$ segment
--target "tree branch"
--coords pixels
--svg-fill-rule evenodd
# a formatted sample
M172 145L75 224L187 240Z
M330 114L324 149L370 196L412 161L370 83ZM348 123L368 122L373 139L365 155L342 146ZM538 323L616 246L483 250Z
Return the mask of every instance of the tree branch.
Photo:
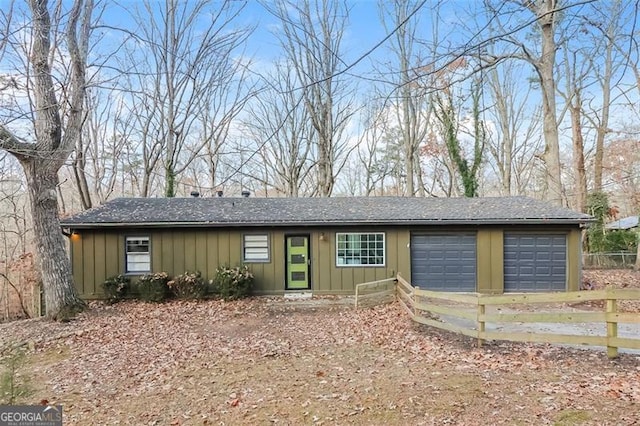
M23 313L27 318L31 318L31 316L26 308L21 292L17 289L16 285L12 283L12 282L5 274L0 272L0 277L4 278L9 285L9 286L13 288L16 293L18 297L21 309Z
M32 156L35 148L33 144L22 141L2 124L0 124L0 148L10 153L20 161L23 161Z

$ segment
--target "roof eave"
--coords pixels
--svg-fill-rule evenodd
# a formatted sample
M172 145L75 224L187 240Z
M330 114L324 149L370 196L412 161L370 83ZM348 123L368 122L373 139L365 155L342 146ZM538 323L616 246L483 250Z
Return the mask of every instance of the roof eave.
M305 226L319 227L338 226L403 226L412 225L417 226L440 225L462 226L479 225L585 225L595 220L592 219L562 218L545 219L545 218L525 219L502 219L454 220L441 219L419 220L368 221L364 220L356 221L304 221L296 222L292 221L280 222L276 221L266 222L113 222L91 223L61 223L62 228L73 229L118 228L152 228L175 227L183 228L206 227L212 228L235 227L285 227L290 226L294 227Z

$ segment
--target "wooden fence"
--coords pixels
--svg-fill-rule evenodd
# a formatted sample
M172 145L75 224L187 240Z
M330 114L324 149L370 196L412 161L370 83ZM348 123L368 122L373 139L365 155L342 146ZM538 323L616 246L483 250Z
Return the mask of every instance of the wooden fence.
M505 340L509 341L601 346L606 347L608 356L614 359L618 354L618 348L636 349L640 350L640 313L618 312L618 300L640 300L640 289L614 289L558 293L540 293L488 295L475 293L454 293L429 291L414 287L398 274L396 289L397 300L414 321L431 326L476 338L479 346L486 340ZM488 329L487 324L517 324L521 326L528 323L567 324L589 324L598 323L602 326L606 325L606 335L569 334L551 333L540 331L529 332ZM572 312L565 304L589 301L604 301L604 310L591 312ZM633 337L619 337L618 332L618 324L638 324L637 331ZM539 305L554 305L554 312L547 311L548 307L538 308ZM442 315L450 318L441 320ZM513 305L517 305L519 309L513 309Z
M397 291L395 289L396 277L363 283L356 285L355 290L355 308L357 309L362 302L374 298L378 299L388 297L393 297Z

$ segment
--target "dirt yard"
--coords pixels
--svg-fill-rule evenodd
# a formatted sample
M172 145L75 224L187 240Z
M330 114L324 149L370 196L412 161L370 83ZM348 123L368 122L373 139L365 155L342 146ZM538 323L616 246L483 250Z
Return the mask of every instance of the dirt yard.
M354 311L350 306L325 300L317 304L259 298L239 302L173 302L162 305L128 302L113 306L97 306L70 324L57 324L36 319L0 325L0 350L6 357L12 344L26 341L27 353L19 364L15 378L23 392L16 402L37 403L43 400L64 406L65 425L123 424L140 425L265 424L338 424L485 425L496 424L607 425L640 425L640 356L626 355L610 362L602 351L577 350L541 345L491 343L478 350L472 340L413 324L395 304Z

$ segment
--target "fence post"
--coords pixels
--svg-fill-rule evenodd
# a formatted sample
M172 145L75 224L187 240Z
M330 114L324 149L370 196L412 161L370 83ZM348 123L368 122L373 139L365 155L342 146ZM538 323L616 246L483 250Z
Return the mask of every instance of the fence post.
M486 310L486 305L482 301L479 295L477 297L477 318L478 328L477 326L478 333L477 346L480 347L483 345L484 341L480 336L484 334L485 330L485 324L484 317Z
M355 290L355 308L357 311L358 307L358 303L359 287L360 286L356 285Z
M607 333L607 355L610 359L618 357L618 347L613 345L610 340L617 338L618 326L617 322L615 318L615 314L617 311L617 300L608 295L610 289L607 289L606 309Z
M394 283L394 302L397 302L399 298L398 295L398 276L396 275Z
M413 313L414 317L418 316L418 310L416 306L417 304L416 296L415 291L415 287L413 286L411 287L413 288L409 296L411 301L412 301L412 305Z

